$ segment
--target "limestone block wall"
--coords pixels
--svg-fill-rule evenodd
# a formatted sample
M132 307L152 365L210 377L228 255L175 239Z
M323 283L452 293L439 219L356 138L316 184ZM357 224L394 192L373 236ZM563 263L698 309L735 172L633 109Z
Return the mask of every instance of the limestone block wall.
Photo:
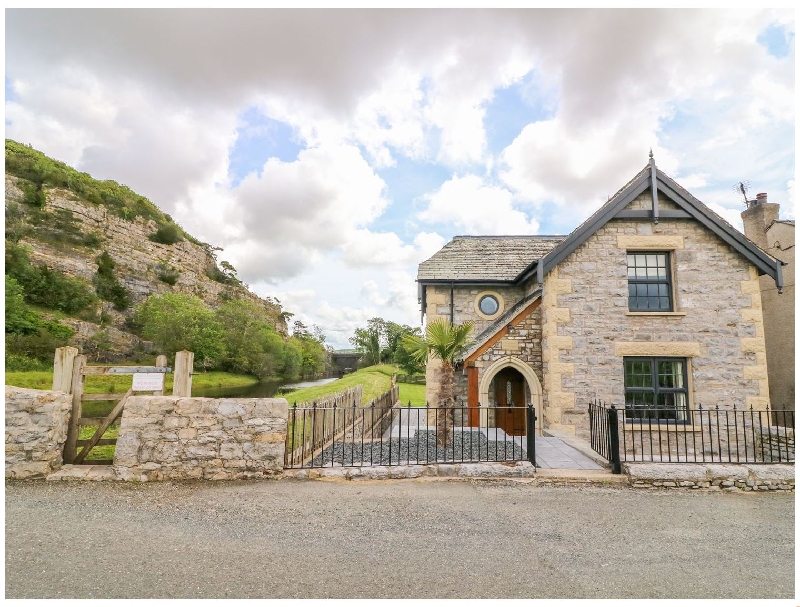
M505 335L478 357L474 364L478 368L479 403L481 407L493 407L495 396L493 384L485 385L487 381L491 382L493 378L504 366L494 364L500 361L508 361L512 359L528 367L541 387L543 379L541 305L519 322ZM456 402L468 403L466 373L457 373L456 390ZM537 408L537 415L541 417L541 403L537 402L540 391L539 387L530 385L526 378L525 403L531 403ZM494 423L493 412L489 411L488 424Z
M524 289L515 287L473 286L462 286L454 285L452 294L454 323L459 324L470 320L475 324L471 337L478 335L490 326L495 320L524 296ZM426 290L426 322L430 322L439 318L450 319L451 290L449 285L427 285ZM438 390L438 372L439 364L437 360L433 359L428 362L426 374L426 399L433 407L436 400L436 394ZM493 318L487 318L480 315L476 308L476 303L480 296L486 292L495 295L501 303L501 308ZM463 388L457 387L457 401L462 400L461 391L466 402L466 380L460 380L457 372L456 380L459 387L463 382Z
M44 391L5 386L5 478L23 479L28 478L41 478L61 467L63 462L63 452L72 404L72 397L62 392Z
M145 481L156 480L204 479L215 480L261 478L280 474L283 466L287 427L288 405L285 399L220 399L159 396L135 396L128 399L122 418L114 459L114 471L120 479Z
M546 277L543 304L543 342L545 409L545 426L588 436L587 405L593 397L622 406L624 402L623 356L671 356L688 358L690 407L766 407L769 397L759 283L755 269L730 247L694 220L661 220L657 225L650 221L612 220L583 244ZM672 254L675 308L673 313L629 313L626 250L671 250ZM633 202L630 208L640 208L649 192Z

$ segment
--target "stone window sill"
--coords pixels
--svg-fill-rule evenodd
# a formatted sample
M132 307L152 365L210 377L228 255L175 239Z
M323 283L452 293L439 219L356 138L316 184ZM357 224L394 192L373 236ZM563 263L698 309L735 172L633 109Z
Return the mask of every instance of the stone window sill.
M625 313L628 316L658 316L677 317L681 317L686 316L687 313L683 312L633 312L629 311Z

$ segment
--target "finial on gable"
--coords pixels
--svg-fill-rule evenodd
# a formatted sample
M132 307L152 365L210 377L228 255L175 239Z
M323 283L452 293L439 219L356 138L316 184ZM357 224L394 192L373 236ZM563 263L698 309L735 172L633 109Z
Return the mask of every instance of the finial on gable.
M651 146L649 153L649 159L654 159L654 155Z

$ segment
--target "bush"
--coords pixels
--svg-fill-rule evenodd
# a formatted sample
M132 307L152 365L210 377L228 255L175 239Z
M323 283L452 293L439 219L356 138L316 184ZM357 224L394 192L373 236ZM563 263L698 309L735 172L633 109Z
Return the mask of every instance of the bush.
M28 249L23 246L6 240L6 274L14 278L23 289L25 302L29 304L59 311L69 314L74 314L95 305L97 300L88 285L79 279L71 278L56 270L52 270L43 265L35 265L30 262Z
M55 349L69 344L69 338L64 336L64 332L57 330L58 335L50 332L51 322L47 325L40 328L38 332L31 334L7 334L5 342L6 348L6 357L11 354L47 362L52 362ZM72 329L67 328L72 336Z
M49 364L44 361L31 358L27 356L14 354L7 352L5 358L5 372L47 371L52 370L52 362Z
M158 266L157 274L158 278L163 282L172 286L176 284L178 279L180 275L179 271L172 267L162 263Z
M37 183L23 182L19 183L24 195L23 202L27 205L36 208L44 208L46 204L46 198L43 190L42 183Z
M213 266L208 266L206 269L206 276L212 280L219 283L224 284L231 284L230 278L215 265Z
M161 227L154 233L149 235L148 237L151 241L167 245L172 245L182 240L179 228L173 223L171 223Z
M118 311L124 310L130 306L130 296L126 288L117 279L114 275L114 270L115 264L108 253L104 252L96 258L98 269L94 280L96 293L101 299L111 302Z
M37 332L41 322L37 313L28 307L24 300L24 292L21 286L16 279L10 276L5 276L5 333L18 334L31 334Z

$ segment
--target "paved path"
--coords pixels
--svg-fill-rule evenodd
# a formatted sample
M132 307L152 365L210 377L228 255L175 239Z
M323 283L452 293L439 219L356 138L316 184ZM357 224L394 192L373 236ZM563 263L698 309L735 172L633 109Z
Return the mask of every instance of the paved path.
M504 481L279 481L253 482L145 483L5 481L5 598L636 598L791 599L794 595L794 495L667 490Z
M555 437L542 437L536 436L536 468L584 470L603 470L602 466L562 440ZM384 441L393 438L414 438L415 432L436 431L435 427L426 425L426 410L421 408L401 408L395 418L392 426L383 435ZM513 442L525 449L526 445L524 436L515 436L507 435L501 428L480 428L480 432L491 441L502 441ZM452 431L457 432L477 431L476 428L455 427Z

